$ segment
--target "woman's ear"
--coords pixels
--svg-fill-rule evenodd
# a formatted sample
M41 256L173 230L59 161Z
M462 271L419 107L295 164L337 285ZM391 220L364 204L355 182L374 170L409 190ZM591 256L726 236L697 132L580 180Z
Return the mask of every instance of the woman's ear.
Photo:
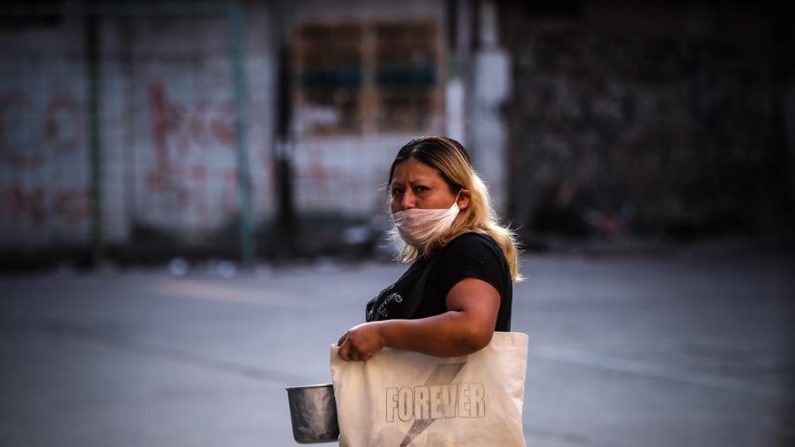
M469 205L471 197L470 191L466 189L461 189L458 196L457 203L460 210L466 209Z

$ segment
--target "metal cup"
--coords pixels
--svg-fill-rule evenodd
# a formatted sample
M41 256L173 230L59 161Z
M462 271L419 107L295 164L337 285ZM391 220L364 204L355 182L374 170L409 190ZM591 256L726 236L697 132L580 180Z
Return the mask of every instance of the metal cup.
M299 443L319 443L336 441L339 437L339 431L337 420L336 404L332 384L321 384L286 388L289 403L294 440Z

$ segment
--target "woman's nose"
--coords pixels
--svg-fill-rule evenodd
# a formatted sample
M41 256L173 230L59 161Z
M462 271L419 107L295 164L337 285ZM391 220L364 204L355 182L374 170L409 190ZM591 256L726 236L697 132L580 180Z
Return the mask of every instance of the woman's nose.
M399 205L401 210L415 208L416 204L416 199L411 191L407 190L402 196Z

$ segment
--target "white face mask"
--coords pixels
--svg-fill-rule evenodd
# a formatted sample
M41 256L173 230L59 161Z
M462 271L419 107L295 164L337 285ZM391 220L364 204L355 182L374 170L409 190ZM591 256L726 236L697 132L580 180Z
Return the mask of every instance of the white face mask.
M456 217L460 211L457 203L458 197L457 195L452 207L445 209L419 209L415 208L399 211L392 214L393 221L403 241L412 246L417 247L421 246L431 238L449 229Z

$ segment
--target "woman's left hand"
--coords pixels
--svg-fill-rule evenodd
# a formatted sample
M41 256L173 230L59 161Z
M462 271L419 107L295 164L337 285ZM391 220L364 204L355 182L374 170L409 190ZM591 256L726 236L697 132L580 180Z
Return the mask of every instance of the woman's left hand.
M339 340L337 344L339 347L338 354L343 360L350 361L364 361L368 360L378 351L384 347L384 342L381 330L381 325L385 322L372 322L358 325L347 331Z

